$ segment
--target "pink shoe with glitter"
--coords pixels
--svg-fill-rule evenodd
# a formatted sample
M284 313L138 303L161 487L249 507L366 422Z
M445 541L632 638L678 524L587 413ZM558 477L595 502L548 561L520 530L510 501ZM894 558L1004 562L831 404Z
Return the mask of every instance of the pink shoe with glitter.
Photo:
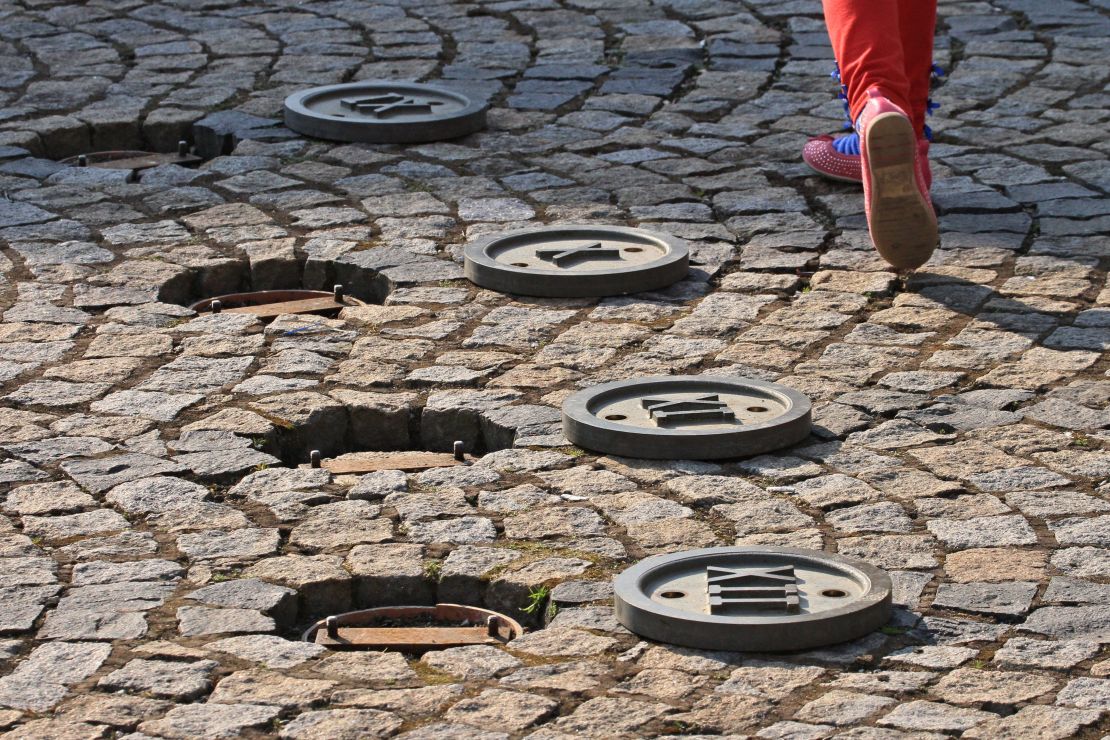
M861 160L859 150L859 136L854 133L835 138L830 135L823 135L809 140L805 145L802 152L803 159L809 167L822 176L839 181L861 183L862 179Z
M844 136L836 137L824 135L810 139L803 148L802 156L807 165L817 173L829 179L845 182L862 183L862 169L858 135L854 132ZM916 144L924 166L924 175L927 187L931 189L931 173L928 163L929 140L921 137Z

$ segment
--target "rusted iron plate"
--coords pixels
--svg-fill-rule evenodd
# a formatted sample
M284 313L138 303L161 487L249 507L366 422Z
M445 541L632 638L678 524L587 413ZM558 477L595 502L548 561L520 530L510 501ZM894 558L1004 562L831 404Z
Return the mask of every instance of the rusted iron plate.
M283 314L322 314L337 313L347 306L365 306L364 302L345 294L342 286L337 286L331 291L303 290L267 290L227 294L201 300L190 305L191 309L198 312L222 312L248 314L264 319L270 319Z
M417 652L432 649L442 649L469 645L492 644L500 644L499 640L489 635L486 627L476 627L349 628L338 628L338 637L334 639L328 636L326 629L317 631L315 643L330 646L346 645L379 649L391 649L403 652Z
M203 161L201 157L192 154L183 156L177 154L155 153L143 153L133 156L107 160L100 162L89 162L88 166L109 169L121 169L142 170L168 164L176 164L180 166L192 166Z
M335 458L322 460L320 466L335 474L358 474L389 470L415 471L441 467L455 466L473 462L476 458L466 454L461 461L450 453L443 453L412 451L400 452L365 452L351 453Z
M273 303L224 309L225 313L248 314L261 318L272 318L284 314L295 314L318 313L343 310L346 304L335 301L333 297L329 296L325 298L317 298Z
M61 163L76 166L84 166L107 169L134 170L142 170L168 164L176 164L182 166L193 166L204 160L200 157L192 154L150 152L131 150L119 150L88 153L65 159Z
M477 607L453 604L438 604L434 606L407 606L383 607L347 613L329 617L313 624L303 635L304 640L336 649L391 649L409 653L421 653L429 650L476 644L504 644L523 634L523 629L518 622L502 614Z

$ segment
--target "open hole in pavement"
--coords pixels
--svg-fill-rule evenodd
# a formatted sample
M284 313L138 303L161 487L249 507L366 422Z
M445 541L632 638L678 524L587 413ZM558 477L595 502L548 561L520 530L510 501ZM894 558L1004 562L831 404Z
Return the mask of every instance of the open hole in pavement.
M384 470L422 471L431 468L471 464L476 457L512 446L518 432L511 420L501 420L498 414L484 415L475 411L439 408L415 393L382 393L371 391L337 390L328 396L312 393L271 396L258 402L275 426L270 451L291 467L309 465L326 468L335 474L361 474Z
M268 320L281 313L326 313L333 307L335 313L343 307L382 303L398 285L374 266L359 265L360 258L370 256L370 251L353 250L338 259L316 259L293 247L293 239L270 239L246 243L240 248L241 258L213 260L198 267L162 288L159 297L162 301L188 306L199 313L213 312L213 301L219 301L217 309L252 314ZM287 311L260 309L267 304L291 303L320 299L319 307L289 305Z

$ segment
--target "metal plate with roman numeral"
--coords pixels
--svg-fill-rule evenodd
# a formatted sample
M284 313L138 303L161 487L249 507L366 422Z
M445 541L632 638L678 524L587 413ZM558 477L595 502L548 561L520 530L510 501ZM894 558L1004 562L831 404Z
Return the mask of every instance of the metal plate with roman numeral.
M704 649L746 651L780 651L803 650L856 639L884 626L891 613L891 580L885 572L862 561L819 551L769 546L710 548L649 557L615 577L615 613L622 625L637 634L657 641Z
M485 128L487 103L460 91L432 85L390 80L378 80L324 86L296 92L286 98L284 108L285 124L296 132L323 139L370 143L421 143L461 137Z
M583 390L566 399L563 406L563 426L566 439L586 449L629 457L657 459L727 459L756 455L797 443L808 437L811 425L811 403L805 396L788 387L748 378L704 375L647 377L609 383Z
M685 242L671 236L639 229L622 227L565 225L533 228L480 237L465 247L465 275L473 282L485 288L512 294L546 297L596 297L620 295L661 289L684 278L689 270L689 251Z

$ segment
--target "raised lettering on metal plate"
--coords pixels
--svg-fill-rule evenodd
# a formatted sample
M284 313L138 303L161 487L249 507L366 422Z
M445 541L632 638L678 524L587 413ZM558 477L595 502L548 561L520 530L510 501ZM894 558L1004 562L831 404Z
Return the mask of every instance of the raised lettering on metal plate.
M683 399L671 400L663 398L645 398L641 400L641 406L648 411L649 416L658 426L669 426L686 422L705 421L719 421L726 422L735 421L735 414L725 402L721 401L718 395L714 394L692 399Z
M732 608L776 610L792 613L799 611L800 603L796 579L792 564L769 568L727 568L715 566L707 566L707 591L709 599L710 612L714 614L726 613Z
M417 114L431 114L435 105L443 105L441 101L391 93L361 98L345 98L340 101L342 106L366 115L382 118L392 115Z
M608 260L623 260L619 247L604 247L599 241L585 246L570 248L557 248L537 249L535 253L537 258L552 262L557 266L562 267L582 261L601 259Z

